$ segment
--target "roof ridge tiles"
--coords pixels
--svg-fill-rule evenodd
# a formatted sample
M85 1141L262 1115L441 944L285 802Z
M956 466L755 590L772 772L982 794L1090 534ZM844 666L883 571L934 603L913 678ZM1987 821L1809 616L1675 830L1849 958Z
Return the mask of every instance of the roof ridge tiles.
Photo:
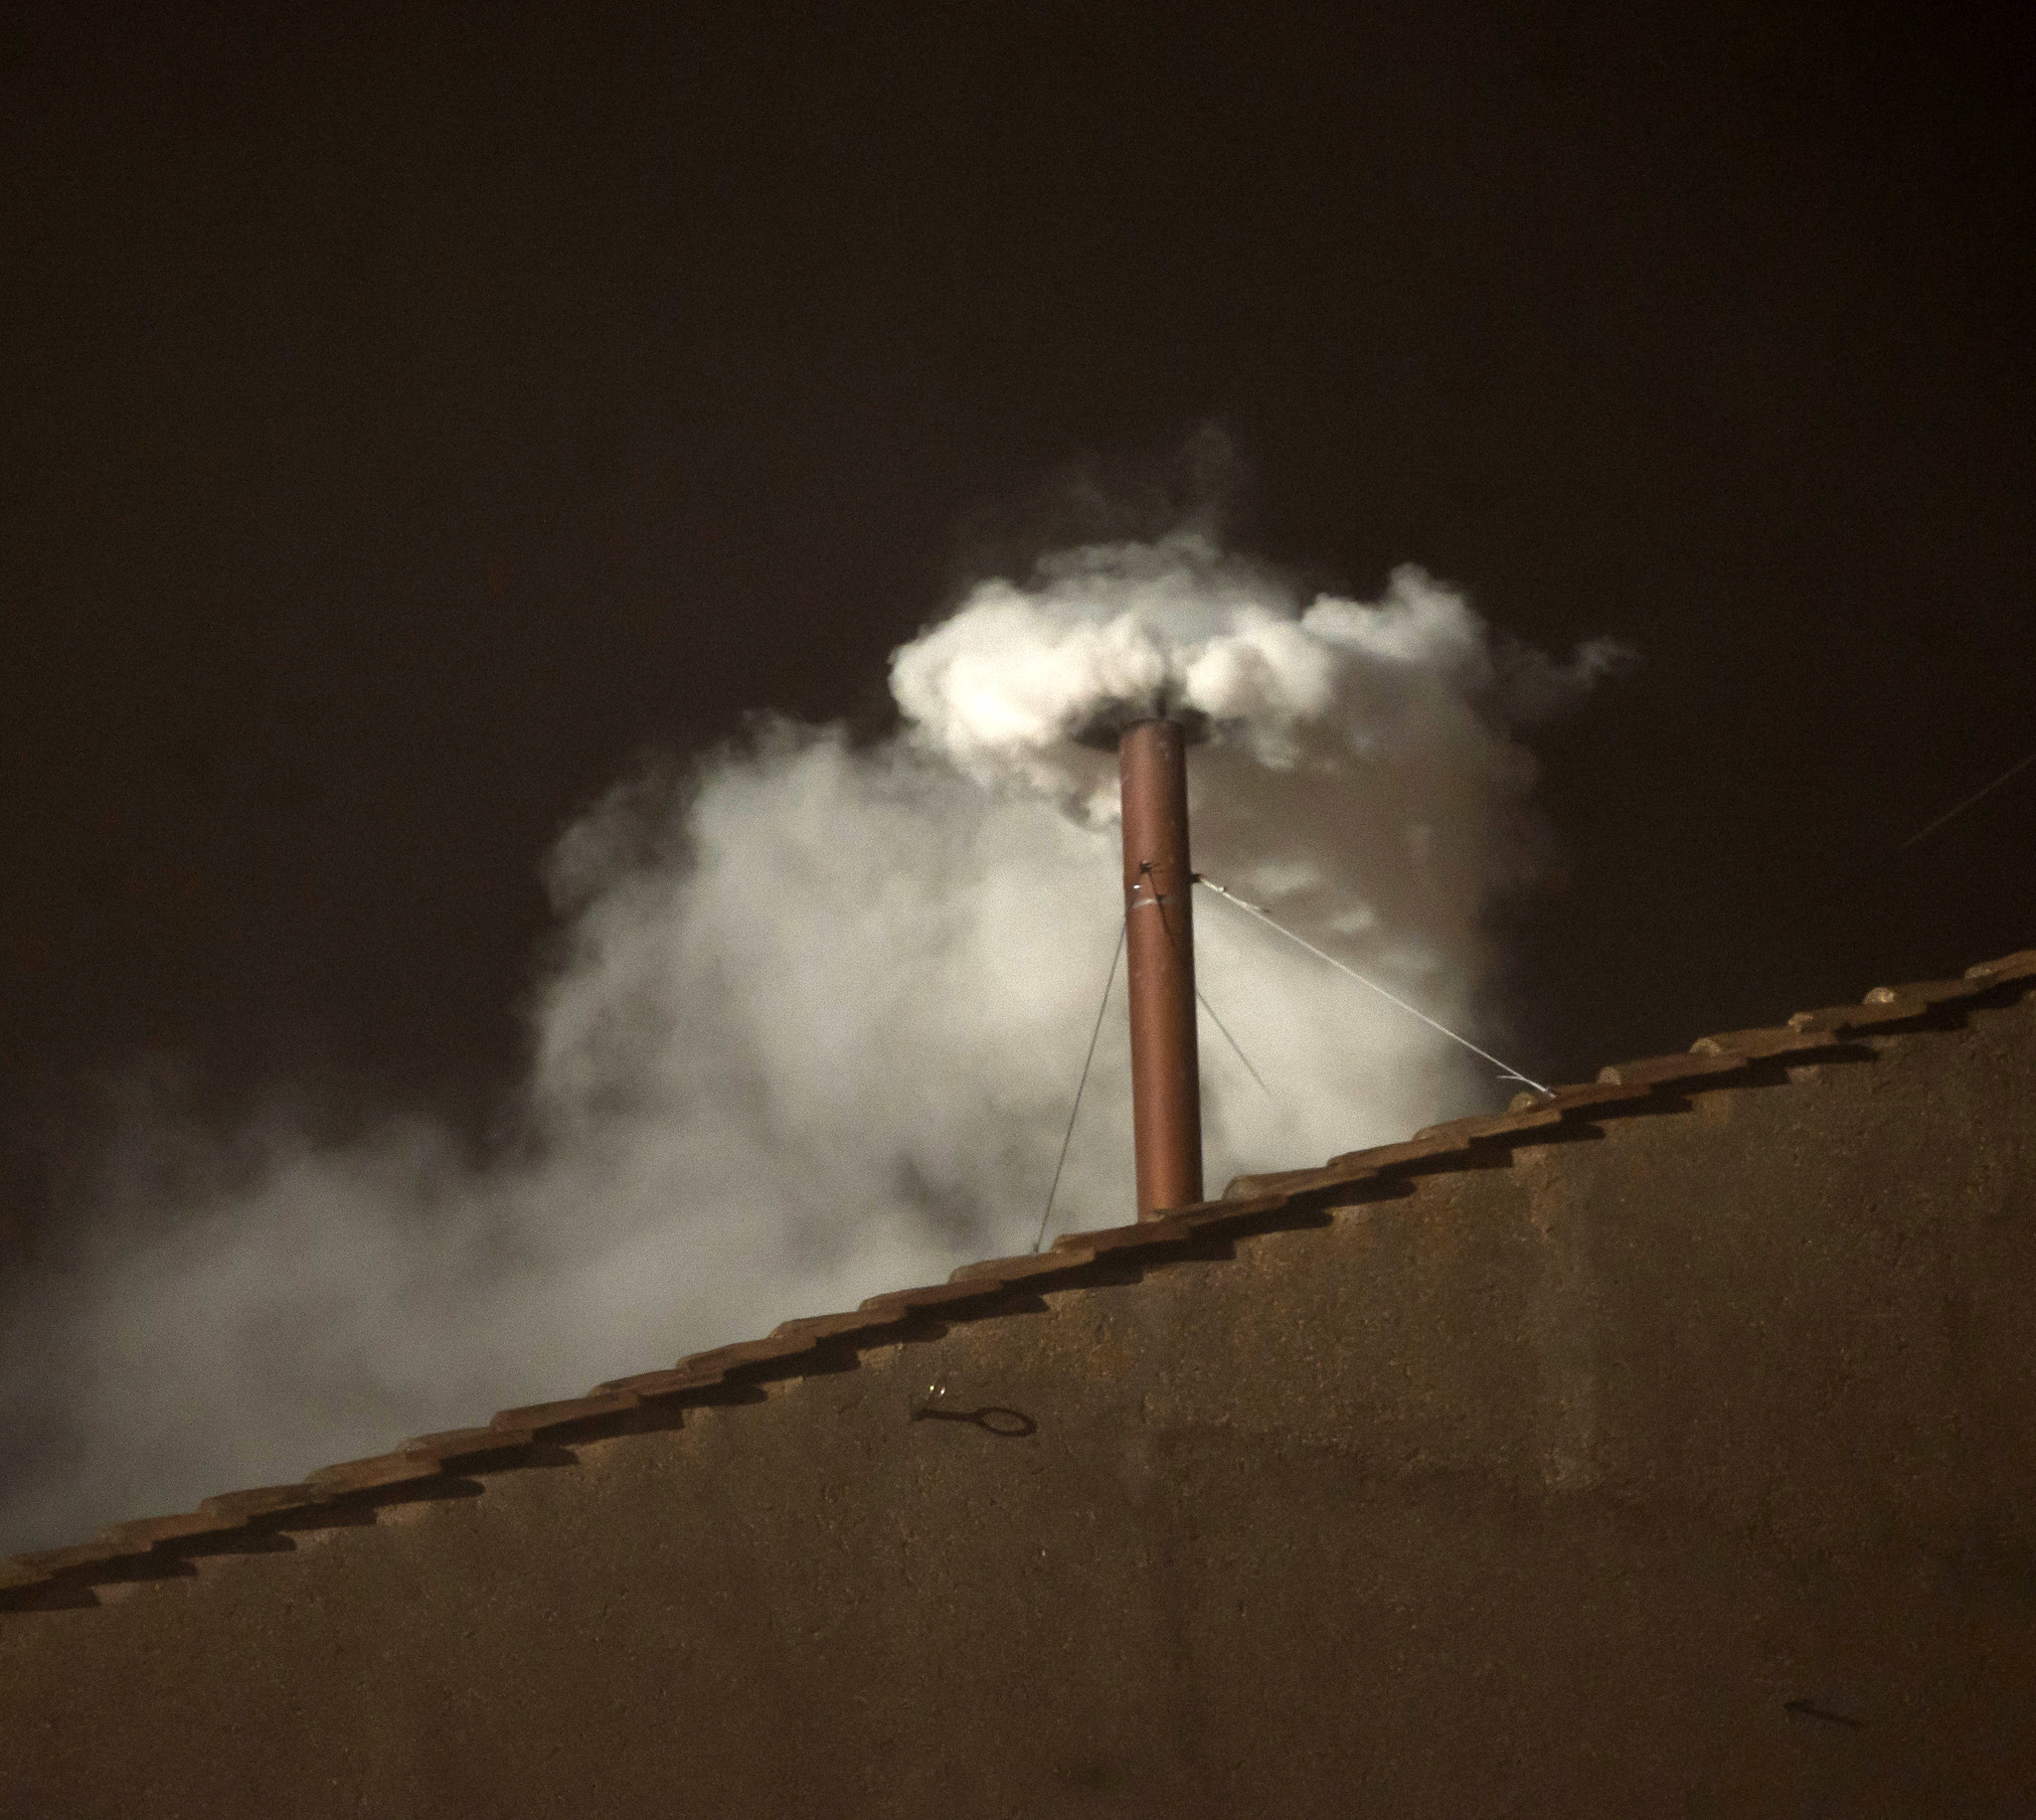
M1303 1197L1279 1190L1233 1196L1228 1190L1221 1199L1181 1209L1172 1217L1203 1241L1218 1241L1255 1231L1315 1223L1315 1208Z
M125 1521L108 1526L101 1534L101 1540L128 1546L151 1548L158 1542L180 1541L231 1532L242 1525L200 1512L191 1512L174 1515Z
M1390 1170L1405 1170L1450 1157L1467 1157L1470 1149L1469 1139L1445 1126L1429 1127L1425 1135L1331 1156L1323 1173L1378 1173Z
M1561 1122L1562 1113L1559 1107L1538 1099L1532 1106L1515 1106L1500 1114L1473 1115L1423 1128L1415 1133L1416 1140L1443 1137L1471 1142L1482 1141L1547 1127Z
M1751 1061L1777 1062L1798 1054L1804 1055L1838 1046L1836 1033L1826 1030L1798 1030L1783 1026L1729 1032L1699 1038L1691 1047L1691 1054L1703 1056L1738 1055Z
M266 1517L286 1514L322 1501L322 1495L302 1482L290 1485L251 1488L210 1496L199 1502L197 1513L215 1515L223 1522L252 1522Z
M1287 1196L1318 1195L1334 1189L1356 1189L1370 1182L1427 1172L1451 1161L1468 1162L1474 1153L1469 1138L1454 1134L1430 1136L1341 1154L1324 1166L1237 1178L1230 1184L1225 1197L1242 1199L1271 1194ZM1442 1127L1431 1127L1431 1132L1442 1132Z
M1225 1189L1225 1203L1276 1196L1283 1199L1317 1190L1330 1177L1339 1182L1358 1182L1375 1175L1376 1171L1364 1169L1353 1172L1331 1172L1319 1166L1236 1177Z
M1609 1066L1599 1072L1599 1083L1658 1087L1680 1084L1685 1081L1742 1074L1752 1066L1752 1059L1744 1053L1710 1052L1686 1052Z
M1799 1033L1863 1034L1921 1021L1939 1009L1974 1000L2036 974L2035 950L1991 963L1980 963L1958 979L1926 981L1872 988L1856 1006L1838 1006L1798 1012L1789 1017L1788 1028Z
M942 1311L958 1310L971 1304L990 1302L1006 1294L1005 1285L1000 1279L992 1276L957 1279L885 1292L866 1298L859 1306L859 1311L877 1314L893 1314L904 1317L943 1318Z
M1797 1012L1789 1020L1790 1028L1802 1033L1827 1032L1841 1037L1870 1034L1921 1021L1929 1015L1932 1007L1921 1001L1883 1001L1877 1005L1844 1005Z
M1982 980L1990 987L2036 976L2036 948L2029 948L1987 961L1976 962L1965 970L1963 977L1968 981Z
M1094 1250L1078 1243L1063 1247L1058 1241L1053 1250L1043 1254L1024 1254L969 1263L957 1267L950 1275L949 1282L996 1282L1008 1287L1045 1278L1066 1276L1083 1269L1096 1258Z
M1877 1006L1895 1003L1919 1002L1932 1006L1974 998L1993 988L1996 982L1985 976L1971 978L1961 977L1955 979L1914 982L1897 987L1875 987L1863 995L1862 1004Z
M1110 1229L1063 1234L1048 1252L985 1260L960 1266L949 1276L952 1283L997 1284L1010 1288L1042 1279L1077 1277L1093 1264L1130 1251L1174 1249L1220 1238L1230 1232L1265 1222L1291 1204L1291 1196L1274 1192L1245 1200L1226 1197L1164 1212L1157 1218Z
M439 1461L400 1450L324 1466L307 1473L305 1484L332 1497L412 1483L445 1475L445 1468Z
M478 1465L481 1461L509 1455L531 1443L531 1432L506 1425L499 1427L491 1425L436 1432L413 1437L403 1442L397 1451L412 1458L435 1461L445 1467Z
M726 1374L718 1369L694 1371L685 1360L678 1365L609 1381L596 1388L599 1393L626 1394L641 1404L670 1400L694 1392L710 1394L721 1389L726 1383Z
M533 1439L558 1434L595 1420L633 1412L642 1402L634 1392L611 1386L578 1397L513 1407L497 1411L489 1424L492 1428Z
M964 1263L945 1282L871 1295L853 1311L787 1319L767 1337L687 1356L671 1367L608 1381L584 1396L502 1409L484 1426L416 1435L388 1452L318 1468L298 1483L231 1491L205 1498L194 1512L116 1522L94 1541L0 1559L0 1610L92 1602L91 1585L135 1576L144 1562L159 1574L190 1572L180 1558L214 1538L280 1529L371 1520L373 1505L441 1483L447 1496L475 1489L463 1472L515 1466L537 1443L613 1431L649 1405L676 1399L724 1400L730 1387L760 1377L792 1375L799 1361L885 1343L973 1308L990 1315L1010 1293L1030 1286L1122 1280L1110 1266L1179 1257L1248 1231L1321 1222L1348 1197L1410 1192L1406 1178L1483 1163L1535 1138L1621 1112L1678 1105L1683 1087L1774 1078L1790 1059L1841 1050L1850 1037L1924 1024L1938 1011L2036 983L2036 947L1973 964L1960 978L1874 989L1858 1004L1797 1013L1783 1025L1699 1038L1688 1052L1608 1066L1594 1081L1517 1095L1505 1113L1472 1115L1426 1127L1411 1139L1335 1155L1323 1166L1236 1178L1218 1199L1127 1226L1060 1236L1050 1252Z
M1652 1098L1652 1089L1646 1085L1601 1080L1556 1087L1546 1105L1564 1115L1565 1122L1569 1122L1572 1114L1637 1104ZM1523 1094L1516 1097L1516 1102L1533 1096Z
M780 1323L768 1336L772 1341L800 1339L813 1343L851 1343L864 1338L875 1340L892 1333L907 1320L903 1314L858 1310L797 1318Z
M1055 1241L1055 1250L1084 1252L1097 1261L1130 1251L1178 1250L1194 1241L1193 1230L1179 1223L1177 1212L1167 1212L1150 1219L1112 1228L1065 1235Z

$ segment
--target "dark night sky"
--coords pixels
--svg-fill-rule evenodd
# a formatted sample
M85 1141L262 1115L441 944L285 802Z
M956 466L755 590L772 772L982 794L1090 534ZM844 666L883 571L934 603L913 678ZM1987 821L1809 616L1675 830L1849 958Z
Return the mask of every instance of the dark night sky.
M222 1100L282 1077L478 1118L519 1067L520 1009L548 921L537 863L561 826L649 746L695 750L766 707L813 718L877 712L886 654L950 599L976 527L1078 460L1156 461L1214 420L1248 460L1236 540L1361 591L1409 559L1466 586L1494 622L1539 643L1613 632L1647 661L1540 745L1569 887L1516 917L1503 991L1526 1067L1556 1077L2036 942L2036 768L1905 854L1901 839L2036 746L2031 57L2012 29L1943 8L1333 8L1283 9L581 7L106 10L16 7L0 28L0 851L7 1221L24 1233L61 1187L109 1073L167 1054Z

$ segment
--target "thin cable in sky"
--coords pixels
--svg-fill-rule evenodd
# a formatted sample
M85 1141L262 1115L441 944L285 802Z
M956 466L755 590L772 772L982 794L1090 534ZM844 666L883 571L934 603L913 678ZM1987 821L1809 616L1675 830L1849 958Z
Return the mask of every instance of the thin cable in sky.
M1201 1006L1224 1037L1240 1061L1269 1099L1272 1097L1271 1090L1234 1036L1220 1018L1201 991L1198 983L1196 990L1196 997Z
M1999 776L1912 835L1893 851L1899 853L1918 843L2036 761L2036 752L2031 752Z
M1120 918L1117 938L1077 1090L1046 1205L1032 1251L1037 1255L1043 1243L1057 1191L1071 1143L1114 980L1124 945L1127 919Z
M1276 921L1258 907L1198 873L1195 881L1286 937L1320 959L1497 1068L1503 1079L1516 1080L1546 1097L1553 1098L1552 1091L1449 1029Z

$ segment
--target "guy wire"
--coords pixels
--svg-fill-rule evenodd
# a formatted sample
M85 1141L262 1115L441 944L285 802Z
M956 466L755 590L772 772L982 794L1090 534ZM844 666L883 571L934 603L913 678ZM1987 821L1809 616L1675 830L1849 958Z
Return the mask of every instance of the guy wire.
M1114 980L1125 942L1127 915L1119 918L1118 934L1082 1071L1073 1106L1032 1252L1038 1254L1044 1241L1053 1206L1068 1154Z
M1266 924L1317 957L1498 1069L1502 1079L1516 1080L1547 1098L1554 1098L1552 1091L1449 1029L1276 921L1262 909L1198 873L1194 880Z

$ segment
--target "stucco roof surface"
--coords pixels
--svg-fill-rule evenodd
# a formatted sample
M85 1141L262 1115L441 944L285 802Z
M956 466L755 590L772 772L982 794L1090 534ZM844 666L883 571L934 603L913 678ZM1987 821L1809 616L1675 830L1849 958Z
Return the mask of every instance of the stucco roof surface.
M1974 965L1960 978L1874 989L1858 1004L1796 1013L1784 1025L1700 1038L1688 1052L1606 1067L1596 1081L1519 1095L1507 1112L1433 1125L1406 1141L1336 1156L1320 1167L1238 1179L1221 1198L1143 1224L1061 1237L1047 1253L981 1261L957 1268L948 1282L880 1294L853 1311L785 1321L765 1338L690 1356L674 1365L602 1384L585 1396L501 1410L484 1426L415 1436L382 1455L320 1467L295 1484L230 1492L204 1500L195 1512L117 1523L91 1542L0 1560L0 1611L95 1604L95 1587L123 1581L192 1575L197 1556L287 1551L289 1533L370 1523L384 1505L481 1495L479 1474L571 1462L563 1443L675 1426L691 1405L756 1401L762 1382L854 1368L859 1349L937 1334L946 1322L995 1317L1016 1299L1048 1287L1134 1281L1140 1266L1173 1258L1220 1258L1225 1241L1250 1233L1320 1224L1333 1207L1406 1193L1410 1176L1509 1165L1512 1145L1587 1134L1607 1119L1682 1110L1697 1091L1787 1079L1787 1070L1845 1053L1867 1059L1866 1038L1958 1025L1967 1006L2016 999L2036 984L2036 948Z

